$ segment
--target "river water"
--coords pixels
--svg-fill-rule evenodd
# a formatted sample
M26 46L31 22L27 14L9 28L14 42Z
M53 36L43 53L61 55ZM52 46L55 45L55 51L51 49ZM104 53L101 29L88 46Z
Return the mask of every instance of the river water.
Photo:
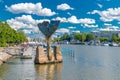
M23 59L15 58L15 57L11 59L6 63L1 66L0 67L0 80L120 80L120 47L113 47L95 46L89 46L71 45L61 45L61 47L63 58L63 63L54 64L40 65L35 65L33 61L35 60L33 59Z

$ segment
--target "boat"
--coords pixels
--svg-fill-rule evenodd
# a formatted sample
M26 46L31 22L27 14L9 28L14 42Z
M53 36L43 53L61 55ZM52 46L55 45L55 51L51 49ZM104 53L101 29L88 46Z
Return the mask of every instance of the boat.
M109 46L109 43L108 42L105 42L101 43L101 46Z
M113 42L109 44L109 46L118 47L119 45L117 43Z
M32 59L32 55L23 55L23 53L20 53L20 59Z

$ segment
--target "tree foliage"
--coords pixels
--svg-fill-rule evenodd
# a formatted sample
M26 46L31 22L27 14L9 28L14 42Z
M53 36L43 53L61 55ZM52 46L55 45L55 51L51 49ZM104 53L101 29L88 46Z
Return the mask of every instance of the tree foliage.
M91 34L87 34L86 39L86 41L90 41L95 39L93 34L89 33Z
M74 39L77 40L81 41L81 34L77 33L74 34Z
M59 39L61 40L65 40L70 41L70 35L67 33L66 33Z
M82 34L81 35L81 40L82 38L81 42L84 42L86 39L86 34L84 33Z
M23 42L27 40L26 37L23 32L19 31L17 31L11 28L7 23L8 22L4 22L0 21L0 46L4 46L17 44Z
M85 33L79 34L81 33L75 33L74 35L74 39L78 40L82 42L84 42L86 39L86 34Z
M113 34L112 37L112 41L117 42L118 38L116 34Z
M98 39L101 41L99 42L103 42L108 41L110 40L106 37L102 37Z

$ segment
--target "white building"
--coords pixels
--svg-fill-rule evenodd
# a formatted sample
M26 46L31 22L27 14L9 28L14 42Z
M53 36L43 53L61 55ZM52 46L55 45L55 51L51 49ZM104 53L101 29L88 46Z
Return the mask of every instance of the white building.
M120 31L92 31L94 32L90 32L94 35L95 38L106 37L110 40L112 39L112 35L115 34L119 35L117 36L120 37Z

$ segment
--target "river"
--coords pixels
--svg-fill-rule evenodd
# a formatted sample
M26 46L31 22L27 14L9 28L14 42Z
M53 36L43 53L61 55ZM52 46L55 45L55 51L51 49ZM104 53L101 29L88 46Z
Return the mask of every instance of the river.
M14 57L11 59L9 59L9 61L1 66L0 67L0 80L120 80L120 47L114 47L96 46L89 46L71 45L61 45L61 47L63 58L63 63L52 64L42 65L35 65L33 61L35 60L33 59L21 59Z

